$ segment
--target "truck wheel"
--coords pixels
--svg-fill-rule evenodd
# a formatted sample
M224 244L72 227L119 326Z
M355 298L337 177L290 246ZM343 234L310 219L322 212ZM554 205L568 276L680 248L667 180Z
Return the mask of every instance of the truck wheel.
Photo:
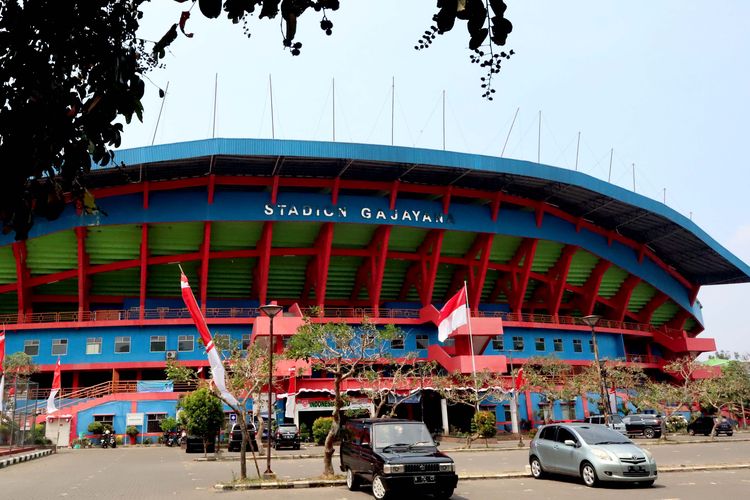
M376 475L373 479L372 485L372 489L373 495L376 500L383 500L388 497L388 493L386 489L384 481L380 475Z
M351 491L355 491L359 489L360 481L357 475L349 468L347 468L346 475L346 482L347 488Z

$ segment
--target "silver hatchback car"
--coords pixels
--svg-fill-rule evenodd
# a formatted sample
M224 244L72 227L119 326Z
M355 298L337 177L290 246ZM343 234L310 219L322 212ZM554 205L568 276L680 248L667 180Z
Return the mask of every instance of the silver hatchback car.
M595 487L600 481L635 482L645 486L651 486L657 478L657 465L651 453L639 447L620 433L602 425L581 423L546 425L540 428L530 445L529 462L533 477L539 479L544 477L546 473L555 473L581 477L586 486Z

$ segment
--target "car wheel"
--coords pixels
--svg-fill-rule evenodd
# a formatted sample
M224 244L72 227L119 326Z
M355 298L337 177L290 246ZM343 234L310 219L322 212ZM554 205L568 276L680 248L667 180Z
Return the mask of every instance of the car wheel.
M639 483L642 485L642 486L647 488L653 486L655 480L649 480L647 481L643 481Z
M382 500L387 498L388 494L385 485L381 476L379 475L375 475L372 482L372 489L373 495L376 500Z
M729 437L731 437L733 434L733 432L728 432L727 435Z
M655 436L655 430L652 428L648 427L643 430L643 434L645 438L649 439L653 439Z
M596 487L598 483L597 475L594 466L585 461L581 467L581 476L585 485L589 487Z
M530 467L532 476L536 479L542 479L545 474L543 469L539 460L536 456L533 456L530 461Z
M358 476L349 468L347 468L346 475L346 483L347 487L350 491L354 491L358 490L360 483Z

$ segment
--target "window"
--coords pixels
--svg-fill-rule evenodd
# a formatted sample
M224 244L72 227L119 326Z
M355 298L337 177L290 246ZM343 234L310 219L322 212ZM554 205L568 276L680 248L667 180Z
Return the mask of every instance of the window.
M554 440L555 436L555 432L557 428L557 426L548 426L543 429L542 430L539 436L539 439Z
M24 340L24 353L30 356L35 356L39 354L39 349L40 341L37 339L33 340Z
M556 438L557 442L563 443L567 440L571 440L577 443L577 440L573 433L566 428L560 427L558 430Z
M251 334L244 334L242 335L241 348L242 350L246 350L248 349L251 342Z
M108 414L110 415L94 415L94 421L99 422L101 422L106 428L107 426L111 429L114 430L113 419L114 421L114 415Z
M563 350L563 339L561 338L556 338L553 340L554 350L556 352L562 352Z
M131 340L129 336L116 336L115 339L115 353L130 353L130 344Z
M62 356L67 355L68 339L53 339L52 344L52 352L51 352L53 356Z
M492 342L492 348L497 351L503 351L504 349L504 337L501 335L497 335L493 337Z
M400 350L404 349L404 339L403 335L396 335L391 341L391 348L394 349Z
M167 417L167 413L158 413L156 414L147 414L147 428L146 432L151 433L155 433L162 432L160 425L161 420Z
M442 343L443 347L451 347L455 346L455 339L454 337L450 337L443 342Z
M428 349L429 345L429 343L428 336L424 334L419 334L417 335L416 336L416 348L419 349Z
M573 350L578 353L582 352L582 341L579 339L574 339L573 342Z
M178 351L183 352L192 352L194 349L194 335L182 335L178 337Z
M523 351L524 347L524 341L523 337L519 336L514 336L513 339L513 350L516 351Z
M225 334L217 334L213 336L214 344L222 350L231 350L231 339L229 335Z
M150 336L150 352L162 352L166 351L166 336Z
M102 337L97 337L95 338L87 338L86 343L86 354L88 355L101 354L102 350Z
M589 349L592 354L594 351L594 344L593 339L591 339L587 342L589 342Z
M537 337L535 343L535 347L536 351L545 351L545 338L543 337Z

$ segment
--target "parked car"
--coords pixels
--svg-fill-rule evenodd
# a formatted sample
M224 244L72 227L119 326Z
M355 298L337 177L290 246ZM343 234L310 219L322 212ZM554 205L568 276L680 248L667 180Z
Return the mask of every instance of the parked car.
M622 417L623 422L625 423L627 435L629 436L640 435L650 439L660 437L662 433L662 418L660 415L648 414L632 414Z
M701 434L707 436L712 433L717 417L713 416L701 416L687 425L687 430L690 435ZM734 430L731 424L723 418L716 426L715 435L725 434L728 436L732 436Z
M354 492L363 481L372 483L373 496L380 500L395 494L406 492L431 493L437 497L447 499L451 497L458 481L453 460L437 449L438 444L433 440L427 427L421 422L390 419L351 419L345 425L342 432L340 452L340 468L346 475L346 483L348 488Z
M614 414L609 416L609 421L607 424L608 427L623 434L627 435L626 425L623 421L621 415ZM592 415L585 418L584 421L585 423L605 425L605 419L603 415Z
M652 455L646 450L639 447L620 433L605 426L584 423L556 424L542 426L529 445L529 460L532 476L537 479L542 479L548 472L581 477L586 486L593 487L603 481L622 482L637 482L644 486L651 486L657 478L657 465Z
M240 451L242 442L242 432L240 424L234 423L230 433L230 439L228 445L228 451ZM248 433L249 445L245 447L247 452L251 450L257 452L259 448L256 439L256 432L253 424L248 424Z
M282 447L288 447L299 450L300 448L300 434L296 425L292 424L280 424L277 428L272 441L275 450L277 450Z

